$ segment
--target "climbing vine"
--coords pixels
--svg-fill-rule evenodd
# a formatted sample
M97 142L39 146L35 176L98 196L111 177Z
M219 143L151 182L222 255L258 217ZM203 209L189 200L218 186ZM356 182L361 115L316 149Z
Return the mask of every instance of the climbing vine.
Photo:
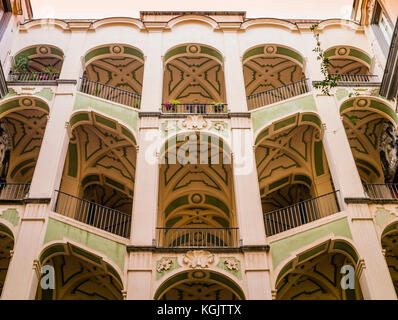
M317 60L321 60L321 72L325 79L314 84L314 87L321 90L323 94L330 95L330 89L337 86L337 81L341 78L338 76L334 76L328 73L328 69L331 64L328 58L324 56L324 51L322 50L320 41L319 37L319 33L315 31L318 25L314 24L310 28L314 35L316 42L316 46L313 50L313 52L317 53Z

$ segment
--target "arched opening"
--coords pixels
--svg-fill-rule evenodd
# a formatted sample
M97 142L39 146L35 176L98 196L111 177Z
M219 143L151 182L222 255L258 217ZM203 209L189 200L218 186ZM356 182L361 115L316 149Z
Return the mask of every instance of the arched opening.
M14 246L14 237L12 232L7 227L2 224L0 224L0 297L1 297L2 292L7 273L9 265L11 258L11 251L13 250Z
M177 135L167 140L161 150L161 160L159 168L159 185L157 245L163 247L235 247L239 246L237 223L235 214L233 180L231 162L231 154L228 146L222 138L205 133L192 132Z
M121 104L140 109L144 67L144 55L140 50L129 45L123 44L110 44L94 48L87 53L84 58L85 65L80 90L84 93L92 95Z
M225 85L223 66L223 58L221 54L213 48L199 44L185 44L171 49L164 55L163 97L162 112L167 113L218 113L227 112Z
M109 232L125 237L129 237L134 189L136 154L135 138L130 130L114 120L93 112L78 112L72 116L70 121L71 127L71 136L60 188L54 210L61 214Z
M336 46L326 50L324 54L328 61L329 62L328 69L329 74L338 77L338 81L345 82L367 82L376 81L375 76L370 74L370 70L372 62L371 57L366 53L360 49L348 46Z
M398 223L396 222L386 227L382 234L381 240L381 244L384 251L384 255L386 260L391 277L396 292L398 295Z
M268 236L288 230L329 215L339 211L339 206L331 178L326 157L322 146L320 120L316 114L304 113L300 114L294 114L283 119L276 121L262 130L257 137L255 152L260 191L266 227L266 232Z
M110 264L105 262L98 256L71 244L56 244L46 249L42 254L40 260L42 268L47 267L47 271L43 273L38 285L36 296L36 300L122 300L122 294L123 286L122 281L118 273Z
M398 194L397 182L398 144L397 134L396 130L398 119L393 109L379 99L368 97L359 97L349 99L342 104L340 111L347 136L355 161L360 177L365 186L365 190L370 197L377 198L396 198Z
M303 67L304 60L301 54L290 48L275 44L268 44L254 47L246 51L243 57L243 69L248 106L249 110L257 108L280 101L305 93L309 92L309 87L305 80L304 65Z
M64 54L62 50L54 46L45 44L41 44L25 48L15 55L13 63L13 67L11 73L10 81L35 81L58 80L62 67L64 58Z
M49 113L49 108L47 104L40 99L32 97L22 97L18 98L3 100L0 104L0 190L1 194L0 199L9 200L19 200L23 199L29 190L29 186L32 179L39 153L47 122L47 117Z
M155 294L154 299L157 300L244 300L245 298L242 290L235 282L220 274L211 271L203 270L198 270L194 271L184 272L170 278L160 285Z
M356 252L347 242L341 241L330 241L332 242L322 244L303 253L299 254L296 258L285 265L281 270L278 276L276 286L276 300L359 300L363 299L359 282L355 271L357 266L358 256Z

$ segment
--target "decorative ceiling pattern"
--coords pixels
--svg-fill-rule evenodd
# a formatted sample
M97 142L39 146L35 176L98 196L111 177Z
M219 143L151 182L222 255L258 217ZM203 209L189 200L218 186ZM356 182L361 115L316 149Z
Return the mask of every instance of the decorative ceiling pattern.
M18 64L19 60L29 56L28 72L43 72L46 67L52 67L57 70L61 72L64 56L63 51L51 45L38 45L23 50L15 56L14 61Z
M341 46L343 47L334 47L329 49L325 51L325 57L329 59L330 65L328 71L333 74L369 74L369 69L371 65L372 61L369 55L358 49L346 46L347 47Z
M215 58L215 53L207 51L210 49L197 45L182 46L182 50L170 57L165 63L163 91L163 102L166 103L176 99L182 103L201 103L226 102L224 73L222 63L219 59Z
M42 299L57 300L122 300L121 287L110 274L100 267L73 256L64 255L52 257L48 263L54 267L55 271L55 289L48 292L42 292Z
M82 124L78 126L73 130L68 152L68 160L64 169L64 175L75 178L79 181L80 187L79 195L103 205L129 213L131 213L131 205L133 194L135 172L136 150L135 146L128 140L114 131L98 124Z
M261 57L256 57L249 60L243 65L243 70L246 90L246 94L250 95L283 86L287 84L301 80L305 78L302 67L294 61L288 59L284 57L266 56Z
M10 155L10 161L7 180L9 182L14 182L27 183L31 181L36 163L39 153L47 121L47 114L42 111L34 109L23 109L25 110L11 112L1 120L6 124L10 137L11 150Z
M224 164L222 161L223 148L219 146L215 146L209 143L206 150L208 158L207 160L208 164L200 164L199 160L194 164L169 163L170 158L177 159L177 155L181 154L180 149L184 144L184 140L176 145L168 147L165 151L165 164L160 165L159 210L161 224L168 227L230 227L234 225L234 217L232 169L230 164ZM204 153L206 149L198 147L195 142L194 148L200 153ZM219 164L213 164L215 156Z
M344 255L340 253L324 253L297 266L280 281L277 288L277 300L351 300L362 299L360 291L351 289L343 290L340 284L342 276L340 272L343 265L352 265L352 262ZM359 289L359 284L356 278L355 287Z
M11 256L10 251L13 249L14 245L14 241L9 236L2 233L0 233L0 297L1 295L8 268L11 258Z
M398 295L398 232L394 231L384 236L381 241L383 249L385 250L385 256L388 267L394 286L395 290Z

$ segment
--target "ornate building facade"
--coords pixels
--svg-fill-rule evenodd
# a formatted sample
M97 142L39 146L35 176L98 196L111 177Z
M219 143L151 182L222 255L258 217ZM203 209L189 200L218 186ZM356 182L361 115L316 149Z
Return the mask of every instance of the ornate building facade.
M1 299L309 299L398 299L398 153L396 95L382 92L397 74L384 68L395 63L396 55L389 48L396 38L395 23L398 13L398 1L354 1L352 19L288 20L264 18L248 19L245 12L141 12L140 18L111 18L92 20L33 19L29 1L3 1L0 31L0 56L4 77L0 102L0 288Z

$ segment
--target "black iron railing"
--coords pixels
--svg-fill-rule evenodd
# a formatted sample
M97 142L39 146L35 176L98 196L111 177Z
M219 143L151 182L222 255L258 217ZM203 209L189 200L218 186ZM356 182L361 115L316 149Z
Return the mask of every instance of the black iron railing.
M91 95L114 102L121 104L139 109L141 104L141 95L125 90L94 81L85 78L81 78L80 91L87 94Z
M65 216L114 234L127 238L129 239L131 222L131 215L125 213L78 197L56 190L53 211Z
M13 183L1 183L0 186L0 200L23 200L26 196L29 191L30 185L31 184Z
M51 81L59 79L59 73L41 72L22 72L20 73L10 73L10 81L18 82L33 81Z
M340 209L337 197L339 191L335 191L330 193L300 202L293 205L272 211L264 214L265 221L266 235L269 236L283 232L288 230L336 213L340 211Z
M376 76L378 75L359 74L330 74L331 76L336 77L338 78L337 82L376 82L378 77Z
M261 92L247 96L248 109L251 110L282 101L296 96L310 92L311 88L308 79L305 79L295 82L279 87Z
M165 227L161 228L157 228L156 246L160 248L235 248L239 247L239 228L211 228L203 227L193 228L195 227L187 228L168 228Z
M161 112L167 114L220 114L228 112L227 104L194 104L180 103L178 104L164 103L161 108Z
M398 199L398 184L396 183L386 183L384 184L364 184L364 188L366 193L369 198L374 199Z

